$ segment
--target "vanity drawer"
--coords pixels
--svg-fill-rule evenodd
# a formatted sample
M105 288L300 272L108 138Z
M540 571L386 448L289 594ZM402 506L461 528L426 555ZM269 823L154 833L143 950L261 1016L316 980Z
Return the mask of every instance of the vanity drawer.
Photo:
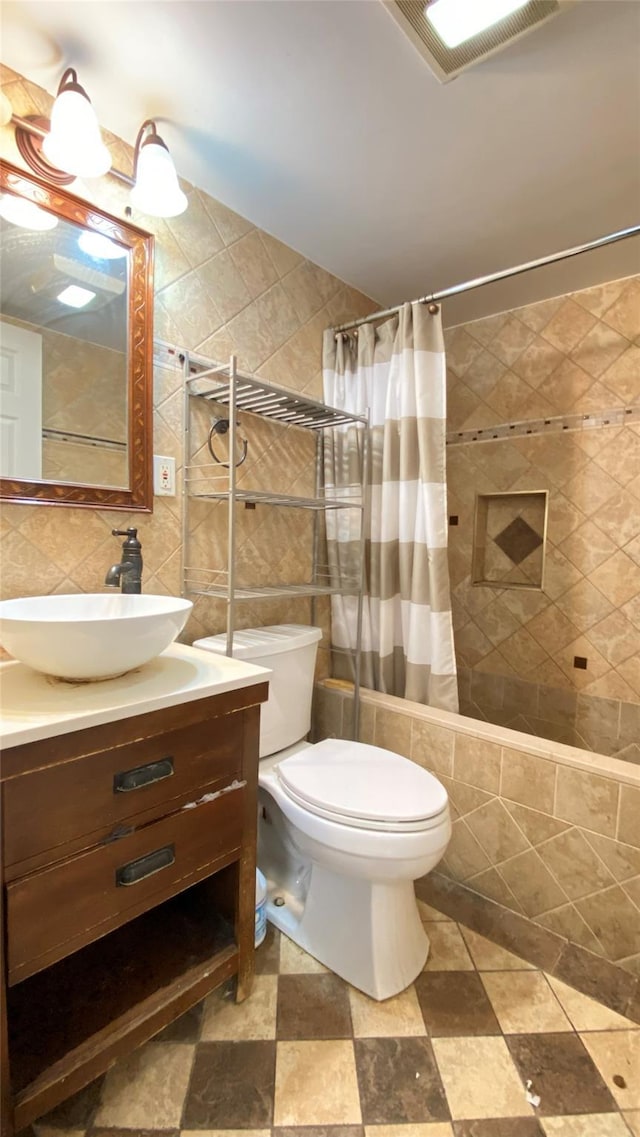
M94 849L6 885L9 983L13 984L97 939L238 858L242 834L244 789L241 784L223 792L214 800L163 818L124 838ZM148 945L150 967L153 962L153 944Z
M40 769L9 780L4 784L4 861L7 868L48 852L47 862L52 859L51 851L61 848L61 855L67 855L102 841L120 828L148 822L164 815L168 808L177 808L194 797L201 796L202 787L218 788L229 783L240 772L243 744L244 714L236 713L206 720L107 750L94 752L65 763ZM25 865L24 871L41 866Z

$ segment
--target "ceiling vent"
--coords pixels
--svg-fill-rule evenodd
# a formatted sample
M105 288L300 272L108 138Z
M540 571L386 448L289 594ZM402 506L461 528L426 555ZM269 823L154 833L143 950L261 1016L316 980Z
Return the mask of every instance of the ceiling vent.
M559 13L563 7L575 0L530 0L521 8L456 47L447 47L426 17L424 0L383 0L384 5L394 20L398 23L440 82L445 83L479 62L494 54Z

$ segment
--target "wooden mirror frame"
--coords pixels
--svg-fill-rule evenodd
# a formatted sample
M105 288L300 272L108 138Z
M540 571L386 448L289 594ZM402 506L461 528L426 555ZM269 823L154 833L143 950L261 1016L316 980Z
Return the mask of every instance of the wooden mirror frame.
M132 253L128 258L128 325L127 348L128 392L128 450L129 488L108 488L71 483L0 478L0 499L21 502L151 512L153 503L152 461L153 317L153 236L127 222L123 222L71 193L22 170L3 160L0 164L0 188L27 199L66 220L101 234L127 247Z

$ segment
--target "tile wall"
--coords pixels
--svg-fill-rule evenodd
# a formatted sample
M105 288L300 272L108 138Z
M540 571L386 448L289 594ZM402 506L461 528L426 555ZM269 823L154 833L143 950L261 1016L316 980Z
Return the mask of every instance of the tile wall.
M155 338L221 361L235 351L241 368L321 398L321 338L325 327L375 310L376 304L193 186L183 184L189 199L188 212L170 221L137 216L132 221L155 234ZM181 590L181 482L183 463L183 405L181 368L159 350L154 371L154 452L175 458L178 471L178 496L155 498L153 515L126 515L111 511L10 504L2 509L1 595L5 597L60 592L101 590L106 570L117 558L120 549L111 527L138 526L145 560L143 587L148 592L179 594ZM239 549L239 564L265 578L302 579L307 571L309 551L305 521L291 524L291 515L260 507L242 516ZM270 489L276 473L289 489L313 483L313 444L303 432L248 429L250 458L244 473ZM195 554L208 563L221 554L225 521L222 510L208 505L190 513ZM16 114L49 114L51 99L47 93L3 67L2 84ZM309 619L308 601L291 601L238 607L238 625ZM125 217L129 189L110 177L75 186L74 191L118 217ZM188 641L223 628L224 611L221 604L198 600L185 637ZM132 147L105 133L115 166L128 172L132 166ZM0 130L0 154L20 166L12 126Z
M600 757L541 739L527 739L518 733L366 690L362 696L360 739L404 755L435 774L448 790L453 816L453 838L437 872L542 928L547 929L638 978L640 971L640 771L627 763ZM349 737L352 711L351 692L346 685L330 679L316 688L315 736Z
M448 464L449 514L459 519L450 528L450 567L457 656L461 671L461 705L465 713L633 761L640 760L637 706L640 702L640 310L640 276L552 299L446 331L448 378ZM474 586L470 582L475 494L549 491L548 527L542 592ZM576 657L587 664L576 668ZM492 438L494 426L502 437Z

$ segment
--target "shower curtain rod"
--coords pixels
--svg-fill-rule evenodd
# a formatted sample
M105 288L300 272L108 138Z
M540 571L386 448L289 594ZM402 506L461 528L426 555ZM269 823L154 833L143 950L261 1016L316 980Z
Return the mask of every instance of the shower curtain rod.
M547 265L570 258L581 253L611 244L631 236L640 234L640 224L618 231L584 244L504 270L468 281L420 298L415 303L434 303L440 300ZM387 309L378 311L354 321L342 324L333 329L336 335L358 327L367 323L396 314L404 306L401 304Z

